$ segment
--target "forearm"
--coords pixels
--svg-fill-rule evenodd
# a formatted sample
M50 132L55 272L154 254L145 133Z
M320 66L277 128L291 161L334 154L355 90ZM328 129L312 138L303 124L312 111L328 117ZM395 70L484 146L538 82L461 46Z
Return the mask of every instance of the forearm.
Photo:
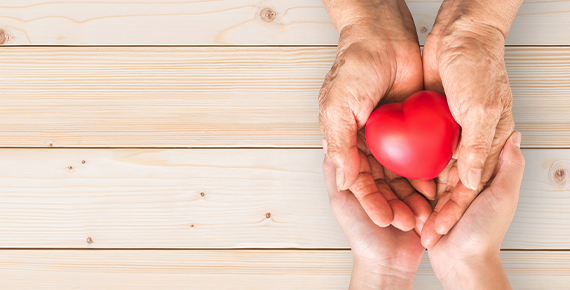
M373 25L382 20L387 22L394 21L398 21L402 15L408 15L409 11L404 0L353 0L349 1L345 0L322 0L322 1L333 24L339 33L346 27L351 25L358 24ZM411 20L411 15L408 16Z
M512 289L507 276L502 266L499 254L479 260L473 259L460 263L456 263L449 272L444 275L437 275L445 290L475 290L482 289L491 290L495 289L499 290Z
M446 26L452 22L461 21L475 28L484 27L489 27L498 30L505 38L508 33L519 8L524 0L445 0L442 4L436 20L436 24L444 24L442 26Z

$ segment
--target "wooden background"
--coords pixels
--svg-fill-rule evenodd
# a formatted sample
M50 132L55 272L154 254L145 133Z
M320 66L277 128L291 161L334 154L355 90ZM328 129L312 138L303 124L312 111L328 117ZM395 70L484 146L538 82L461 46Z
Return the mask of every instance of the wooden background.
M0 117L0 289L347 289L352 264L351 253L329 208L322 175L317 93L334 57L338 36L319 0L172 0L165 2L146 0L94 0L90 1L0 0ZM514 97L514 112L517 129L523 132L523 150L527 163L516 215L502 246L502 259L514 289L570 289L570 277L570 33L570 1L525 0L507 39L506 61ZM441 1L408 0L422 43L429 32ZM416 278L415 289L442 289L425 256Z

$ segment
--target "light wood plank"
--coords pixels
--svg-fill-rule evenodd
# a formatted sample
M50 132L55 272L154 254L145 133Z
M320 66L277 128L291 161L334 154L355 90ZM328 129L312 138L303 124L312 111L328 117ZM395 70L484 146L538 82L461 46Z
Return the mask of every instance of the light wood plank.
M126 45L149 44L154 45L177 44L201 44L214 45L237 44L299 44L336 45L338 36L320 0L269 0L261 1L243 0L203 1L172 0L165 2L150 0L130 0L117 2L109 0L79 1L28 0L24 1L0 1L0 28L7 33L6 45L32 45ZM570 35L567 28L570 23L570 2L563 1L526 0L520 9L507 39L507 44L526 45L570 45ZM407 2L415 20L418 36L422 44L432 28L441 0L411 0ZM261 17L263 9L271 9L275 14L275 19L268 21Z
M320 147L322 135L319 129L317 95L323 80L334 59L335 48L163 48L102 47L98 48L25 48L7 47L0 50L0 146L67 147L211 147ZM506 59L514 96L514 112L517 129L523 132L523 146L542 147L570 147L570 97L570 48L507 48Z
M338 227L330 209L321 169L322 149L257 149L147 150L27 149L0 150L0 247L79 248L335 248L349 248L346 240ZM570 184L567 179L570 172L570 150L524 150L527 165L517 213L503 244L503 249L570 249Z
M55 250L0 250L0 277L3 287L14 290L23 289L106 289L110 290L117 289L256 289L347 289L351 274L352 258L350 251L277 251L273 250L255 251L241 251L237 250L225 251L184 250L180 251L155 250L83 251ZM570 252L501 252L501 258L510 281L514 289L546 289L551 290L566 289L570 282ZM414 289L443 289L433 272L426 252L414 281Z

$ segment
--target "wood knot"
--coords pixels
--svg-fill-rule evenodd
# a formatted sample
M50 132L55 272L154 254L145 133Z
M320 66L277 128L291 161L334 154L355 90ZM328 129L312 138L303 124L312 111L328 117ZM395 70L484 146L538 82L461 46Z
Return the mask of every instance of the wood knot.
M549 170L549 179L550 183L556 187L561 188L565 187L568 182L569 177L568 176L570 173L570 163L569 163L565 161L555 161L551 166Z
M72 170L74 168L72 166L68 166L67 168L68 170Z
M425 33L429 30L425 27L421 27L420 30L421 33Z
M205 195L204 191L203 193L202 191L200 194L201 197L204 197Z
M267 219L271 218L271 213L269 212L265 214L265 216Z
M276 16L276 12L269 8L264 8L263 10L262 8L260 15L262 20L269 23L274 21L274 20Z
M84 160L82 160L81 163L84 164L87 162Z
M91 237L87 237L87 243L90 244L94 243L93 239Z
M7 33L4 29L0 29L0 45L4 44L8 42L9 37Z

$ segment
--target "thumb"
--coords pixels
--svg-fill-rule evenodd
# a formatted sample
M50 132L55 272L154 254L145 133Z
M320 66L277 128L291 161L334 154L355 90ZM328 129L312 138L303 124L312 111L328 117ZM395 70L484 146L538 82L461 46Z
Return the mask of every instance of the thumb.
M478 108L470 108L461 118L462 131L461 134L461 144L457 161L459 176L462 182L466 187L478 192L482 182L487 182L482 177L486 161L492 144L499 118L489 114Z
M504 146L499 163L497 166L498 171L490 186L493 188L493 192L495 196L499 197L514 196L510 192L514 192L517 198L523 176L525 161L524 157L520 149L521 136L521 132L514 132Z
M333 163L336 170L336 182L337 190L347 190L356 180L358 176L360 167L360 159L357 146L357 124L354 114L349 108L329 107L325 111L321 109L321 113L319 116L320 125L325 137L323 148Z

